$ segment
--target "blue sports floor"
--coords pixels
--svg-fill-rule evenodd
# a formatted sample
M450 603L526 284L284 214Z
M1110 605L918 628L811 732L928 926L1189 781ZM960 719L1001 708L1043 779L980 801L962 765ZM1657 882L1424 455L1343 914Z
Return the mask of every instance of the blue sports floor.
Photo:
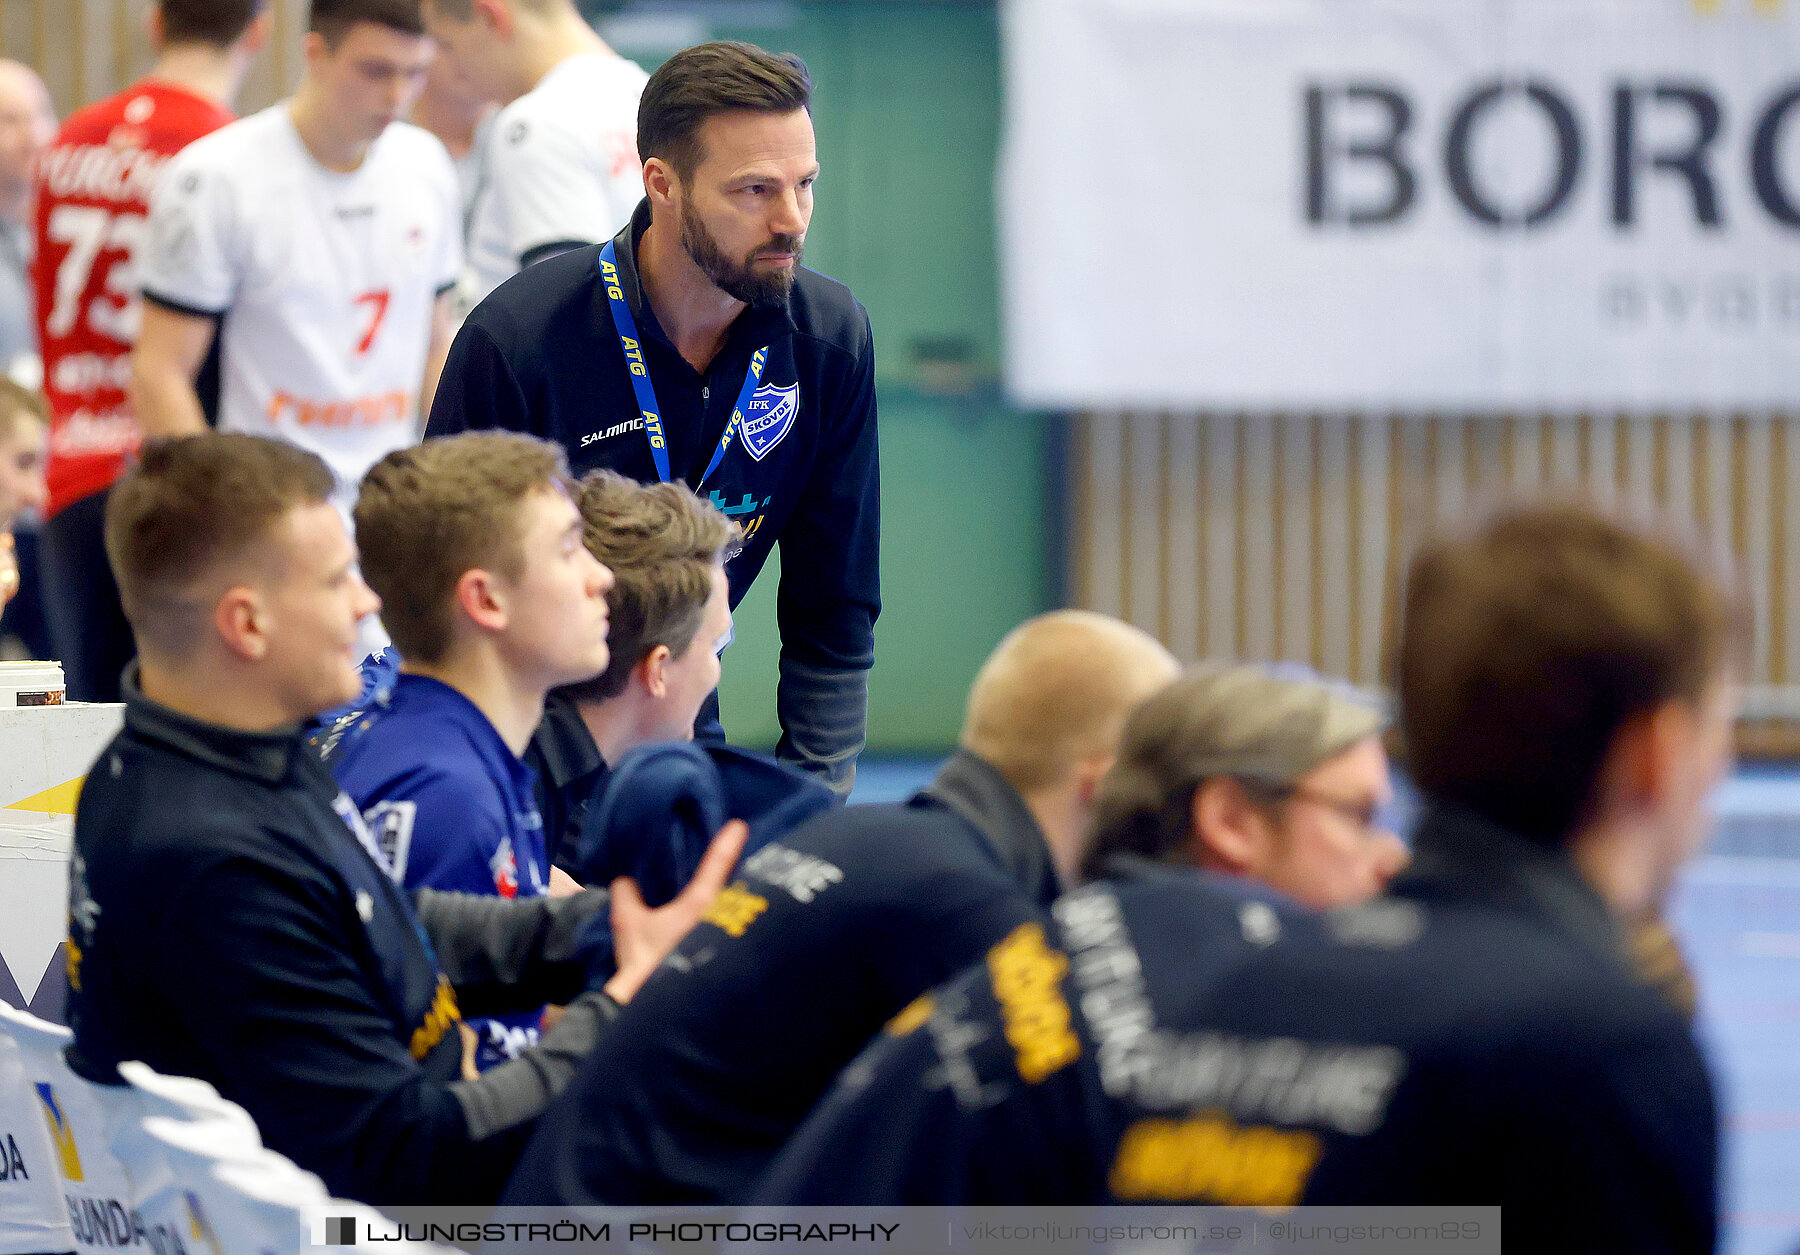
M1669 913L1701 989L1700 1033L1715 1075L1723 1120L1725 1210L1722 1255L1800 1255L1800 767L1744 769L1722 789L1716 802L1719 824L1707 853L1686 869ZM928 779L936 764L928 760L863 761L853 802L898 801Z

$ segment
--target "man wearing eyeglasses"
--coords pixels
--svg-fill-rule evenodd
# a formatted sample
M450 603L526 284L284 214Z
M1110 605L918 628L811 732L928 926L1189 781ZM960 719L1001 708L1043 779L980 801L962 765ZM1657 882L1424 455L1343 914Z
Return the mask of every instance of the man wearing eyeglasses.
M1127 730L1126 743L1096 805L1095 842L1083 868L1089 880L1129 875L1134 860L1184 864L1257 882L1311 909L1327 909L1372 898L1407 863L1407 849L1380 819L1393 795L1382 741L1383 716L1351 692L1290 667L1196 667L1138 709Z
M1626 947L1627 928L1661 906L1711 826L1709 798L1732 762L1732 729L1752 626L1748 608L1684 540L1641 531L1577 505L1520 506L1431 543L1413 561L1402 602L1396 668L1397 709L1423 811L1411 834L1416 860L1380 899L1314 916L1255 902L1221 911L1217 886L1166 876L1089 884L1053 905L1054 926L1021 925L958 980L917 999L839 1078L746 1200L752 1206L1205 1204L1248 1207L1491 1206L1510 1249L1710 1255L1718 1244L1718 1122L1705 1060L1690 1029ZM1262 849L1283 824L1299 847L1298 825L1362 800L1284 754L1199 754L1198 708L1168 709L1156 698L1134 716L1095 813L1119 838L1114 851ZM1265 722L1277 743L1352 750L1370 730L1234 699L1215 708L1224 742L1240 717ZM1347 884L1343 859L1303 861L1297 853L1278 865L1289 886ZM1491 1219L1458 1231L1499 1244Z
M1321 908L1371 898L1406 861L1405 848L1374 819L1390 796L1379 713L1346 689L1307 675L1248 667L1195 669L1178 678L1162 647L1098 616L1059 614L1032 621L1002 643L974 683L961 748L932 787L903 807L855 808L816 821L747 860L737 880L595 1053L526 1154L503 1201L515 1206L740 1202L831 1081L885 1021L930 987L929 973L1039 920L1084 863L1121 880L1168 875L1158 864L1201 865L1232 875L1208 877L1230 919L1246 900L1282 895ZM1108 844L1106 857L1086 857L1094 834ZM1198 814L1209 841L1192 838Z

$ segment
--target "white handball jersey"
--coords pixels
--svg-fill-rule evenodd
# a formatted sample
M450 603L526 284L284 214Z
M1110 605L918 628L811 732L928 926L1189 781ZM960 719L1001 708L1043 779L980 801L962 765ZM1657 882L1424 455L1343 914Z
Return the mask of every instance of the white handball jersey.
M476 195L469 231L469 265L477 301L519 270L524 259L545 246L602 242L623 227L644 194L635 138L638 101L648 76L636 63L609 53L589 53L564 59L530 91L501 109L490 128L485 182Z
M168 166L152 197L147 258L141 269L145 298L183 313L221 317L218 429L282 437L321 455L339 479L339 505L353 501L362 475L383 454L417 440L419 399L436 296L454 284L461 264L459 195L453 162L437 138L409 124L392 124L372 145L358 171L333 173L312 159L283 102L215 132L184 149Z

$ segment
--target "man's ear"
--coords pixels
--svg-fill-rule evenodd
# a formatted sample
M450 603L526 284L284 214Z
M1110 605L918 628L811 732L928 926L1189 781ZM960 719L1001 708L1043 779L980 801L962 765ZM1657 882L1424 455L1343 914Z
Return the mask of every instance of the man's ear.
M505 630L509 622L509 610L504 590L493 574L481 568L472 568L459 578L455 587L455 601L458 611L477 626L487 632L497 633Z
M216 603L213 614L214 628L227 649L245 661L256 662L266 657L269 649L270 614L259 593L247 586L235 585L224 592Z
M1671 700L1626 722L1616 732L1600 773L1600 786L1607 808L1628 813L1658 806L1677 781L1682 757L1693 736L1694 710L1686 703Z
M274 24L274 15L272 6L263 9L247 26L237 42L242 50L252 55L259 53L267 44L273 32ZM153 20L158 22L158 34L160 35L160 12L156 12Z
M1196 789L1190 811L1193 861L1198 865L1217 869L1236 875L1253 875L1265 865L1271 852L1272 834L1267 815L1252 800L1240 782L1229 777L1220 776L1207 779Z
M680 189L678 176L668 162L658 157L651 157L644 162L643 179L646 194L654 208L659 208L667 213L677 206Z
M515 28L516 18L509 5L502 0L473 0L472 14L491 35L503 39L510 39Z
M302 46L303 58L309 68L315 66L326 57L329 51L324 36L316 31L308 31L304 37Z
M1112 752L1092 756L1080 762L1076 774L1076 802L1084 809L1091 808L1098 793L1101 782L1116 761L1117 755Z
M673 657L670 650L666 645L657 645L642 657L634 669L634 673L648 696L656 701L666 697L668 691L667 668Z

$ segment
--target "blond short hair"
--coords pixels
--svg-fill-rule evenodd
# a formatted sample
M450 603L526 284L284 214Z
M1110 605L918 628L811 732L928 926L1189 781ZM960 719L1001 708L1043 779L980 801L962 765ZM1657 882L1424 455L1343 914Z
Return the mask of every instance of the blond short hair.
M592 555L614 573L614 585L608 594L610 663L604 674L564 690L577 701L601 702L623 693L632 670L652 649L666 646L674 657L682 657L693 644L713 589L712 571L722 563L726 548L738 538L741 529L709 502L696 496L682 483L642 484L607 469L591 471L578 484L576 503L583 519L584 542Z
M514 582L524 573L523 509L533 491L572 491L562 447L533 437L510 432L482 431L459 434L388 453L364 477L354 512L355 528L365 582L383 599L382 622L402 657L428 664L442 663L453 642L455 587L464 574L479 567Z
M992 765L1022 794L1062 783L1080 763L1115 752L1128 711L1175 674L1176 664L1166 648L1142 630L1094 612L1065 610L1037 616L1006 635L977 674L969 696L959 744Z
M7 377L0 375L0 442L10 441L14 436L22 419L34 419L41 425L47 426L49 422L48 408L41 393L27 388Z

